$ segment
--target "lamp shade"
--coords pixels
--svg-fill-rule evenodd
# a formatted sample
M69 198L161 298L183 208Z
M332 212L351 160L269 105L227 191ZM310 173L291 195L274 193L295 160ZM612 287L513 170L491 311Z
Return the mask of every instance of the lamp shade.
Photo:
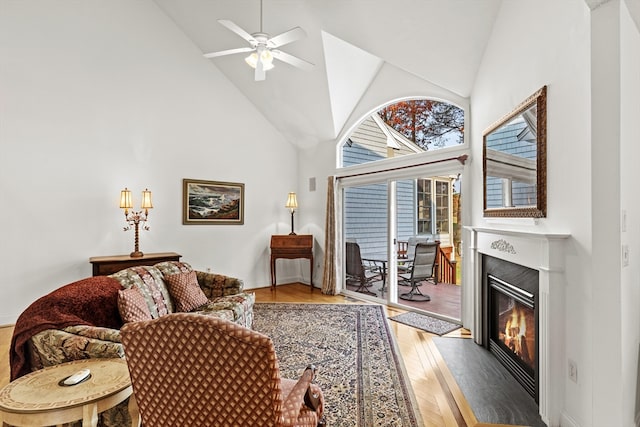
M288 194L288 198L285 207L290 209L294 209L298 207L297 201L296 194L295 192L291 192Z
M126 188L125 189L121 191L120 200L120 208L125 209L130 209L133 207L132 202L131 191Z
M144 209L148 209L153 208L152 201L152 197L151 199L152 193L147 189L145 189L142 193L142 199L141 208Z

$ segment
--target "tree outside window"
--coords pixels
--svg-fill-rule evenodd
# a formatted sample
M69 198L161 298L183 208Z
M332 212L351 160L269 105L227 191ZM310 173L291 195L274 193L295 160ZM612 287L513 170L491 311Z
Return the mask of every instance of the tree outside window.
M398 102L382 108L378 113L383 120L390 126L423 149L430 150L463 143L464 125L464 111L454 105L429 99L419 99Z

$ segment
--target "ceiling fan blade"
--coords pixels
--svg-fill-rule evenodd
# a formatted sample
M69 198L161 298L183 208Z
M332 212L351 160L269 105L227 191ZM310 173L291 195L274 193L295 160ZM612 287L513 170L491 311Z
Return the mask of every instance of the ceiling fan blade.
M267 40L267 45L271 48L276 48L303 38L306 37L306 33L301 27L296 27L292 29L280 34L273 37Z
M264 81L266 78L266 71L265 73L263 62L261 58L261 55L259 53L258 57L255 70L254 76L254 80L257 81Z
M258 43L257 42L254 37L243 29L233 22L229 20L218 20L219 23L249 42L254 46Z
M306 71L310 71L314 68L314 64L311 63L294 56L278 50L272 50L271 53L273 57L279 60L290 64Z
M253 51L255 49L251 47L247 47L243 48L240 48L232 49L221 51L208 53L203 55L206 58L211 58L228 55Z

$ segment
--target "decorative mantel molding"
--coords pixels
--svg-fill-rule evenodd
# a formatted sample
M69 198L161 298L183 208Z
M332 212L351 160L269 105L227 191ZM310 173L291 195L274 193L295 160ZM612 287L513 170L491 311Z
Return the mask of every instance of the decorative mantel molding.
M471 232L473 237L470 249L489 255L538 270L549 271L564 271L564 264L563 257L565 240L570 237L570 233L555 233L482 227L464 227ZM549 251L561 257L550 256Z
M517 254L517 253L514 248L509 242L503 239L499 239L497 240L496 240L491 243L491 247L492 249L496 249L499 251L513 254Z
M570 233L553 233L525 230L503 229L483 227L464 227L465 233L463 239L467 244L468 254L466 267L474 274L467 275L463 283L466 307L472 311L466 310L463 314L466 326L470 328L476 342L481 343L483 322L482 303L482 288L483 284L482 257L486 255L528 267L539 271L539 291L537 305L539 312L539 410L542 420L548 425L558 425L563 407L564 371L564 319L565 303L564 290L565 279L564 275L565 265L566 241L570 237Z

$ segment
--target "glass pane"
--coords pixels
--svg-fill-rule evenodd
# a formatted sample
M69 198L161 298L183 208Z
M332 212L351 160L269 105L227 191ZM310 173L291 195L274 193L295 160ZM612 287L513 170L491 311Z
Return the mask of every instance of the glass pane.
M497 329L496 334L498 341L504 349L510 352L515 358L525 365L528 371L534 373L536 366L535 352L536 326L534 309L526 306L513 298L500 292L495 292L494 296L496 307L496 312L498 317L496 325Z
M463 143L464 139L464 114L463 110L453 105L433 100L422 99L405 101L390 105L367 117L363 121L352 133L342 147L342 156L341 167L345 167L387 159L395 157L417 154Z
M537 149L535 135L523 115L519 115L513 120L486 136L485 142L487 153L493 160L487 164L486 191L486 209L509 207L537 206L537 198L535 174L537 155Z
M459 249L461 236L458 218L461 208L459 191L460 181L457 175L444 175L442 176L417 176L412 180L408 179L396 181L397 231L396 237L398 246L397 267L397 276L395 292L390 292L391 301L413 309L422 310L458 319L461 315L461 262ZM411 279L412 267L417 244L436 240L440 241L440 249L438 255L438 285L434 285L433 280L421 280L412 284ZM414 227L411 227L411 210L414 214ZM425 295L430 296L430 301L425 301ZM436 225L440 231L435 233Z
M349 252L345 250L345 254L351 254L351 259L344 258L349 271L359 271L358 275L346 278L346 290L378 298L386 298L388 289L386 281L388 233L387 192L387 182L383 183L344 188L344 240L350 244ZM357 268L352 265L356 257L360 258Z

